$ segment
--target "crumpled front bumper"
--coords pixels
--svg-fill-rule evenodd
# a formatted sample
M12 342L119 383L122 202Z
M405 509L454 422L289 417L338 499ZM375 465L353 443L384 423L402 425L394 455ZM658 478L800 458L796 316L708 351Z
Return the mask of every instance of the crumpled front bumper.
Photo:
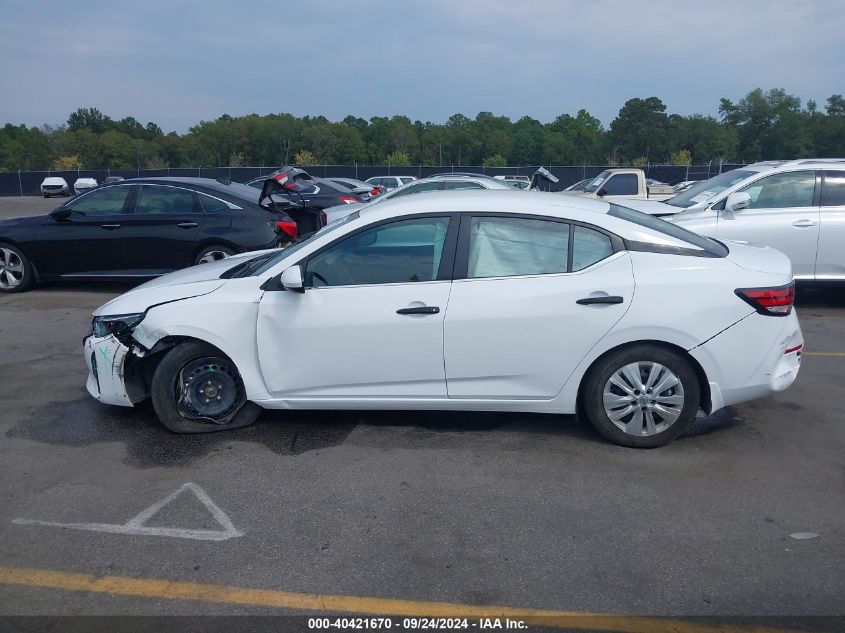
M88 336L84 342L84 354L89 373L86 385L87 389L92 396L103 403L121 406L134 406L128 393L124 378L125 372L126 357L129 352L129 348L118 340L113 334L104 337Z

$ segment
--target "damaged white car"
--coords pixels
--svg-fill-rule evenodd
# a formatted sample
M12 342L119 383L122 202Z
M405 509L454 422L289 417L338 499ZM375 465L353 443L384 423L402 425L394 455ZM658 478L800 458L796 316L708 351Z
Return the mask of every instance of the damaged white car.
M262 409L399 409L519 411L565 414L581 412L607 439L626 446L649 447L665 444L683 433L700 409L708 412L788 388L797 375L804 340L792 305L794 294L789 260L776 250L711 240L645 214L602 201L535 192L461 191L389 200L351 214L285 250L250 253L169 274L136 288L98 308L84 346L90 394L106 404L132 406L149 397L161 422L174 432L205 432L242 427L254 421Z

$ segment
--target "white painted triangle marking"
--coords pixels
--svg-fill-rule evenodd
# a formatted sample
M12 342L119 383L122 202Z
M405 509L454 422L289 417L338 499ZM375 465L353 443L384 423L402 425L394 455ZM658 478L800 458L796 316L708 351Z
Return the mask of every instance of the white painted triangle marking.
M36 525L101 532L134 535L157 536L203 540L222 541L230 538L243 536L242 532L236 529L227 515L217 506L200 486L192 483L186 483L165 498L153 504L122 525L99 523L64 523L21 518L11 521L19 525ZM145 525L152 517L182 494L189 489L211 514L222 530L208 530L162 527L149 527Z

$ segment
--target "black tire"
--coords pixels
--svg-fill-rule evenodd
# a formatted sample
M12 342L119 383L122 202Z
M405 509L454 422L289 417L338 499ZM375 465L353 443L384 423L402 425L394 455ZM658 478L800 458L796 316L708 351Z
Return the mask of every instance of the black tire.
M211 245L209 246L203 247L196 257L194 263L196 265L207 262L204 261L207 257L212 256L214 260L221 259L234 255L235 251L228 247L220 245ZM219 257L215 255L223 255Z
M700 386L698 377L690 362L680 354L659 346L644 344L626 348L610 354L598 362L588 373L582 395L582 411L595 429L608 440L622 446L642 448L652 448L665 445L682 435L694 419L700 405ZM638 395L631 395L614 386L612 390L622 398L639 398L641 392L644 398L682 399L683 404L675 405L680 408L679 416L660 431L659 427L666 423L659 412L652 412L652 420L661 420L660 424L655 425L656 433L649 435L638 435L632 432L638 430L637 423L645 434L645 422L639 423L639 418L634 419L638 408L644 416L646 411L632 401L633 413L622 418L619 422L634 431L625 432L611 420L605 408L604 399L605 387L613 375L631 363L656 363L671 371L680 382L680 388L670 388L652 396L638 390L631 392ZM619 403L618 411L627 410L627 404ZM647 365L639 371L647 372ZM655 386L659 386L659 381L655 381Z
M179 407L178 384L182 370L201 360L210 364L229 364L233 373L234 382L243 395L244 386L240 376L230 359L226 358L220 351L209 345L197 341L179 344L167 353L156 368L151 385L151 398L155 413L164 426L174 433L208 433L245 427L253 423L261 413L261 408L249 401L244 401L224 422L200 421L183 415L184 409Z
M6 273L0 272L0 293L13 293L26 291L32 287L34 283L34 272L31 264L25 254L16 247L8 243L0 242L0 271L3 270L9 252L21 261L23 275L21 281L13 286L8 281ZM11 286L3 288L4 285Z

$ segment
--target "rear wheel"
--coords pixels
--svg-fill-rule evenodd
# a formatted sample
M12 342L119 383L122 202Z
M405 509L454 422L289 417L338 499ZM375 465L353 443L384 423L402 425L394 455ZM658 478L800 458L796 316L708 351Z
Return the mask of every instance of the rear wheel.
M204 247L202 250L196 257L195 264L209 263L229 257L235 254L235 251L228 247L216 245Z
M153 407L160 421L170 430L177 433L205 433L243 427L253 423L260 413L260 407L247 401L243 382L233 362L216 349L202 342L189 342L178 345L166 354L156 369L151 386L151 394Z
M30 288L33 282L33 271L30 263L24 254L16 247L9 244L0 243L0 292L5 293L21 292Z
M673 351L654 345L638 345L611 354L601 361L591 370L583 396L584 411L591 424L607 439L623 446L647 448L662 446L680 436L694 419L700 403L700 388L697 376L689 361Z

